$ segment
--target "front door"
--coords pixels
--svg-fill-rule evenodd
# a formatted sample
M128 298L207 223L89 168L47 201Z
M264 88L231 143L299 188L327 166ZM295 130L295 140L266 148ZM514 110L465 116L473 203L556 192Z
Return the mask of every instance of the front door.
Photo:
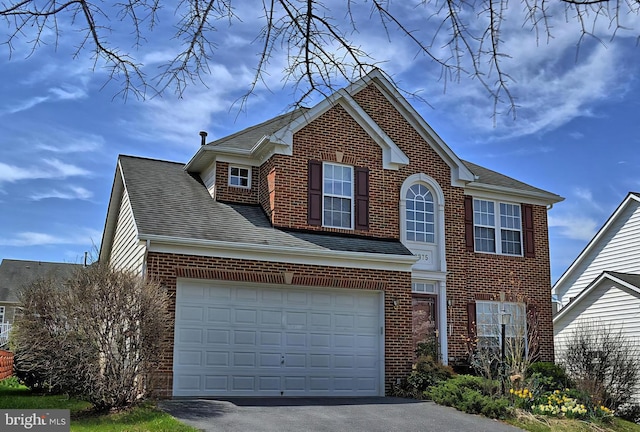
M412 300L412 330L414 353L420 347L423 354L431 354L437 360L439 356L437 321L436 312L436 296L426 295L418 295L414 294Z

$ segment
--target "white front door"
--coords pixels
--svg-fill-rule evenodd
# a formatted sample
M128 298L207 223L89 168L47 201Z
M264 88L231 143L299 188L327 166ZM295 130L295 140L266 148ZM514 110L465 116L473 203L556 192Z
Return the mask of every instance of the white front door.
M207 281L180 280L177 286L173 392L174 396L371 396L384 395L383 378L383 348L381 298L381 292L340 289L331 290L276 286L265 286Z

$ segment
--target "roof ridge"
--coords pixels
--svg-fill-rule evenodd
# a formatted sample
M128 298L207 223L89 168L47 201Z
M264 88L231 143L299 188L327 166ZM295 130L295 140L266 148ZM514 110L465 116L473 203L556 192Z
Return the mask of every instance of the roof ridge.
M184 166L185 164L184 162L172 161L161 159L149 157L137 156L124 154L120 154L119 153L118 158L128 158L133 159L146 160L160 162L167 163L176 164Z

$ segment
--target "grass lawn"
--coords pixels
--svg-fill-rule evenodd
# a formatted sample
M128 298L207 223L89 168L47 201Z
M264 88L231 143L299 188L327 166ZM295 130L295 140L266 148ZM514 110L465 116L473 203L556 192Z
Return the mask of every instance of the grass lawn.
M71 431L77 431L116 432L120 431L137 432L158 432L162 431L191 432L198 430L181 423L169 415L159 410L150 402L123 412L99 415L91 414L89 410L90 406L89 402L71 399L59 395L47 396L35 395L27 388L23 386L11 387L3 386L0 382L0 409L69 409L71 413Z

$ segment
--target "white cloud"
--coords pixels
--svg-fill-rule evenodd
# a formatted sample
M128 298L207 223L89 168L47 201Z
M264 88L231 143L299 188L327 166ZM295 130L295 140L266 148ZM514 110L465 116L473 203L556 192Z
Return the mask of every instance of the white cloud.
M241 90L246 88L247 83L252 79L251 72L245 68L232 69L222 65L216 64L211 66L211 73L207 78L208 88L202 88L188 87L182 98L178 99L172 94L163 99L159 98L145 101L140 104L140 115L132 120L122 121L125 125L131 129L131 133L141 139L151 141L156 141L160 139L191 147L199 144L198 131L205 129L209 126L214 114L228 110Z
M19 181L37 179L62 179L74 176L85 176L90 174L90 172L80 167L63 162L57 159L44 159L39 166L21 167L0 162L0 183L6 182L13 183Z
M55 96L57 100L72 100L86 98L88 93L85 90L78 87L70 86L65 86L63 87L58 87L50 88L49 91L51 93Z
M549 215L548 220L548 224L550 228L558 228L561 236L571 239L587 241L591 240L597 231L598 227L598 223L595 219L585 216L573 215L563 216Z
M85 188L77 186L68 186L67 190L61 190L55 189L44 192L36 193L31 195L30 198L35 201L40 201L40 200L53 198L69 200L73 200L77 199L82 200L87 200L93 197L93 193Z
M100 239L102 234L99 231L87 228L79 230L76 228L71 228L69 234L65 235L54 235L46 233L36 232L21 232L16 234L11 238L0 238L0 246L12 246L17 247L34 246L51 245L74 244L81 244L85 245L92 244L94 240Z
M28 99L12 106L5 110L8 114L13 114L30 109L44 102L48 101L51 98L47 96L37 96Z
M74 136L64 133L56 133L43 135L34 139L38 143L36 149L47 151L54 153L69 153L92 152L96 151L103 147L105 141L103 137L98 135L88 134L77 136L79 133L75 131Z

